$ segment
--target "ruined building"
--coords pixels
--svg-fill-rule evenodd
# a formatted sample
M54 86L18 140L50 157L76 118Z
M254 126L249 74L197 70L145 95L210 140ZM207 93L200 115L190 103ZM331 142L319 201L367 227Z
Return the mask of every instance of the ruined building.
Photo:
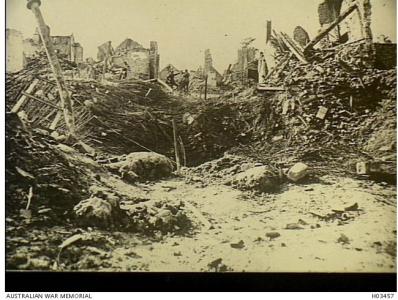
M114 55L114 50L112 46L111 41L108 41L98 46L97 59L99 61L104 61L106 58L111 56Z
M51 37L55 51L66 59L72 62L79 63L83 63L83 48L80 43L76 42L73 34L66 36L51 36ZM42 50L42 45L40 36L37 29L36 30L32 38L28 38L23 40L23 53L26 59L27 58L31 57ZM48 32L50 35L50 30L48 27Z
M325 46L329 41L329 46L338 43L344 43L350 40L350 42L362 39L367 39L372 40L371 25L371 4L370 0L359 0L354 3L358 5L355 11L348 16L333 29L327 36L323 43ZM318 7L318 12L319 22L321 26L321 30L325 28L335 21L338 17L350 8L354 4L352 1L342 0L324 0Z
M54 48L57 51L69 60L76 63L82 63L83 61L83 50L82 46L78 43L75 42L73 34L69 36L51 36L53 42Z
M137 42L128 38L113 50L111 42L107 42L98 47L97 59L100 61L104 60L108 56L110 56L110 63L115 67L124 67L126 63L130 68L127 78L133 78L150 79L158 77L159 69L159 61L160 57L158 53L158 46L156 41L150 41L150 48L145 48Z
M345 12L349 11L354 3L357 7L328 34L326 38L321 41L320 46L332 46L336 44L361 42L363 44L362 51L368 53L368 66L383 69L393 68L396 64L396 45L385 41L377 41L373 34L373 29L375 18L382 18L387 13L388 5L374 1L366 0L359 0L355 2L344 0L326 0L318 6L319 20L322 28L327 27L337 19L339 15L343 15Z
M209 49L206 49L204 55L204 60L203 75L208 77L207 78L207 82L208 86L215 87L219 84L218 83L222 81L222 77L220 73L214 68L213 63L212 56Z
M257 79L258 75L257 70L257 64L256 55L257 49L253 47L249 47L248 45L243 45L242 48L238 49L237 54L237 63L234 64L232 68L233 75L232 78L234 80L240 80L245 81L249 78Z
M6 72L15 72L20 71L23 67L24 60L23 53L23 38L22 33L16 30L12 29L6 29Z

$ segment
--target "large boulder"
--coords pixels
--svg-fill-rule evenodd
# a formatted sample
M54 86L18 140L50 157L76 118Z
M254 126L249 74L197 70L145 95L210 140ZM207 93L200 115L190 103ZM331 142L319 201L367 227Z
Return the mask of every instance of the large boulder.
M108 168L119 173L125 179L130 181L134 181L138 179L151 180L163 178L170 176L173 170L173 165L170 159L163 155L157 153L151 152L134 152L129 154L121 161L105 165L108 167Z
M253 190L261 192L269 192L273 191L277 189L279 185L279 179L278 175L273 172L266 166L261 166L257 167L251 168L244 172L237 174L232 180L232 185L239 189L246 190Z

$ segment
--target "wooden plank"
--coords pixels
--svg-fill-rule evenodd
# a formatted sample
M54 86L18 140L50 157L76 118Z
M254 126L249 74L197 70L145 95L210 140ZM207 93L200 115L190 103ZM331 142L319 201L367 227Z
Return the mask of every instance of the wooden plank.
M17 102L11 110L12 113L17 113L22 106L24 104L28 97L25 95L23 95ZM31 93L39 82L39 80L38 79L34 79L34 80L31 85L30 85L26 91L26 93Z
M282 60L273 68L272 69L267 75L264 80L265 81L266 81L272 76L274 72L278 70L277 74L284 70L285 65L283 65L288 63L290 59L293 54L291 52L289 55Z
M340 23L357 8L357 4L354 4L336 18L328 27L323 30L312 40L306 45L304 49L304 53L311 49L321 40L332 30Z
M62 111L58 111L56 115L49 128L51 130L55 130L55 128L56 128L58 124L61 119L62 115Z
M163 86L168 90L171 92L173 92L173 88L172 88L167 84L165 82L158 78L157 81L159 83Z
M277 77L282 73L288 64L290 60L293 55L291 52L290 54L286 60L283 64L279 69L276 74Z
M294 45L290 42L288 38L287 38L283 35L281 35L282 40L292 53L296 56L298 60L304 63L308 64L308 62L305 58L303 53L300 53L300 51L294 47Z
M181 172L180 171L181 164L180 163L180 158L178 149L177 136L177 128L176 124L175 119L172 119L173 135L174 146L176 162L177 169L177 173Z
M276 87L268 86L258 85L257 88L257 90L264 91L284 91L286 90L282 87Z
M59 110L62 110L62 108L46 100L42 99L39 98L24 92L22 92L23 95L27 97L42 103L52 107Z

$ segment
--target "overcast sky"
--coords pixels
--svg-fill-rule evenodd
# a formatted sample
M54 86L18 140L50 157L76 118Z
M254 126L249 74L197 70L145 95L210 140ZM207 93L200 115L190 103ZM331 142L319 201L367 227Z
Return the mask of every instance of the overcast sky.
M69 35L73 33L76 41L80 42L84 48L84 56L96 58L97 46L110 39L114 48L126 38L131 38L148 48L150 40L157 40L161 57L161 67L169 63L179 68L197 69L198 66L203 64L203 53L206 48L211 49L215 67L222 72L229 64L235 62L240 42L247 37L253 37L257 40L252 44L258 48L264 47L266 20L272 20L273 28L291 34L296 25L302 25L313 38L319 28L317 9L320 0L42 0L41 8L45 21L50 26L52 35ZM395 41L396 29L396 0L372 0L373 7L374 35L384 33ZM6 0L7 8L6 26L21 31L25 38L32 36L36 25L33 15L26 7L26 0Z

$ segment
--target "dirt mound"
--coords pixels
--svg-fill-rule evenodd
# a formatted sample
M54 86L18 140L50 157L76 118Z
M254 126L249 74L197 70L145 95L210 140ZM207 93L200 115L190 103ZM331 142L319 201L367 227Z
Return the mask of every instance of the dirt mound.
M263 166L251 168L244 172L239 173L232 179L231 184L236 187L243 190L255 191L260 192L268 192L277 190L279 186L279 179L278 175L271 171L269 167Z
M151 180L158 179L170 176L172 172L173 168L172 161L165 156L157 153L149 152L133 152L124 157L121 158L119 162L110 163L105 165L110 171L116 172L120 174L122 178L129 180L130 182L134 182L136 180Z
M218 159L206 162L196 167L190 168L183 168L182 173L188 182L201 182L207 184L216 182L220 183L226 182L232 179L236 174L247 170L255 166L254 161L248 158L242 157L244 156L230 155L227 154L222 157Z

